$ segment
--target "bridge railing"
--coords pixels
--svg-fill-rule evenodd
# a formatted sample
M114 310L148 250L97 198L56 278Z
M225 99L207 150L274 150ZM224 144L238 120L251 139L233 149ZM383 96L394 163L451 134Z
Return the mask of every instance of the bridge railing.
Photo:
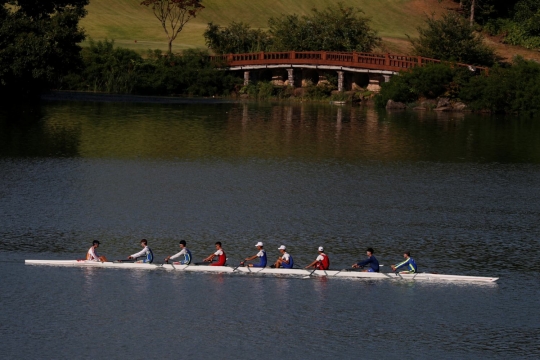
M210 56L210 60L225 63L229 66L267 65L278 64L305 65L320 65L350 67L392 71L399 71L434 63L440 63L440 60L416 56L389 54L359 53L361 52L338 52L312 51L300 52L290 51L288 52L264 52L240 54L215 55ZM486 67L475 67L481 71L487 71ZM456 66L465 67L470 65L457 63Z

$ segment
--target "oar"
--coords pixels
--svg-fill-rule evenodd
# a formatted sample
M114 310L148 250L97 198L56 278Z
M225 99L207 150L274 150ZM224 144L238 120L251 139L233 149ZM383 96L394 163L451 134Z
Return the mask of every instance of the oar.
M305 279L310 278L313 273L317 270L317 266L315 266L313 271L310 272L310 274L303 277Z
M238 268L239 267L243 265L243 262L245 265L245 260L243 261L241 261L239 265L234 268L233 271L236 271Z

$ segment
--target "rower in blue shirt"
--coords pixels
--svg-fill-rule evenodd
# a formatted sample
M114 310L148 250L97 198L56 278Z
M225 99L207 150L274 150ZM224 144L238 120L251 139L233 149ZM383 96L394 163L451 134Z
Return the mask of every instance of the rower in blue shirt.
M241 263L242 266L244 266L246 261L250 261L258 258L259 262L255 264L247 264L248 267L258 267L262 268L266 267L267 263L267 257L266 252L263 247L263 242L259 242L255 245L259 251L257 254L247 258L242 262Z
M394 272L399 269L405 267L407 268L407 271L403 271L400 273L407 274L412 274L417 272L417 265L415 261L410 256L410 251L405 251L407 252L404 252L403 256L405 259L404 261L396 265L391 265L391 267Z
M370 246L366 251L368 258L365 260L352 265L353 268L363 268L368 265L369 265L369 269L364 269L363 272L379 272L379 263L378 261L373 254L374 254L374 250Z

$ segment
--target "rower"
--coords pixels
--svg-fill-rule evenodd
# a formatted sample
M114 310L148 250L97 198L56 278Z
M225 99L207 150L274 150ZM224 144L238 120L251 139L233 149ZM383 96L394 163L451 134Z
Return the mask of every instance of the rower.
M129 256L128 258L129 260L134 259L145 256L144 260L139 260L135 262L142 263L152 263L153 261L153 254L152 250L148 247L146 239L141 239L140 243L143 248L140 252L134 254Z
M321 245L318 249L319 254L315 261L314 261L309 265L305 267L308 268L314 268L317 270L328 270L329 268L330 262L328 256L324 253L324 249Z
M179 243L179 248L180 246L181 251L174 255L166 257L164 261L165 261L167 264L169 260L173 260L183 255L184 259L179 262L174 262L174 264L186 265L190 264L192 260L192 256L191 251L187 249L185 240L181 240Z
M281 267L284 268L289 269L293 268L294 264L293 258L290 254L286 252L286 247L285 245L281 245L278 249L282 255L278 258L274 265L270 267L277 268Z
M374 250L370 246L366 251L368 258L365 260L352 265L352 268L364 268L365 266L369 264L369 269L365 269L361 271L366 272L379 272L379 263L378 261L373 254L374 254Z
M226 262L226 255L223 249L222 250L222 245L219 241L215 243L216 251L212 254L207 257L207 258L203 259L204 262L212 262L213 260L216 256L218 257L218 261L214 263L213 263L209 266L224 266Z
M405 267L409 270L401 272L403 274L412 274L417 272L417 265L415 261L410 256L410 251L405 251L407 252L404 252L403 256L405 259L404 261L396 265L391 265L391 267L394 272L400 268Z
M239 265L244 266L246 261L250 261L259 258L259 262L255 264L249 264L246 266L251 267L258 267L262 268L266 267L267 261L267 257L266 252L263 247L263 243L262 242L258 242L255 246L259 251L258 253L252 256L247 258L242 262Z
M86 256L86 260L89 261L93 261L98 262L96 261L106 262L107 260L105 256L99 256L96 251L100 244L100 242L96 240L94 240L92 244L92 246L88 251Z

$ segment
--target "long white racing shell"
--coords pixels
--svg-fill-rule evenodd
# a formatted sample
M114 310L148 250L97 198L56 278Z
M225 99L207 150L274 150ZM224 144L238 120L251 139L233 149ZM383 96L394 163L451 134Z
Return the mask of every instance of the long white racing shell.
M441 281L478 282L496 282L499 278L491 277L470 276L456 275L449 275L426 273L407 274L391 273L374 273L343 270L317 270L270 268L259 268L241 267L235 268L227 266L176 265L172 264L154 264L140 263L118 262L100 262L81 260L25 260L25 264L36 265L69 266L130 269L153 270L159 269L172 271L195 272L224 273L236 273L268 275L284 275L306 277L308 276L317 277L360 279L384 279L388 280Z

